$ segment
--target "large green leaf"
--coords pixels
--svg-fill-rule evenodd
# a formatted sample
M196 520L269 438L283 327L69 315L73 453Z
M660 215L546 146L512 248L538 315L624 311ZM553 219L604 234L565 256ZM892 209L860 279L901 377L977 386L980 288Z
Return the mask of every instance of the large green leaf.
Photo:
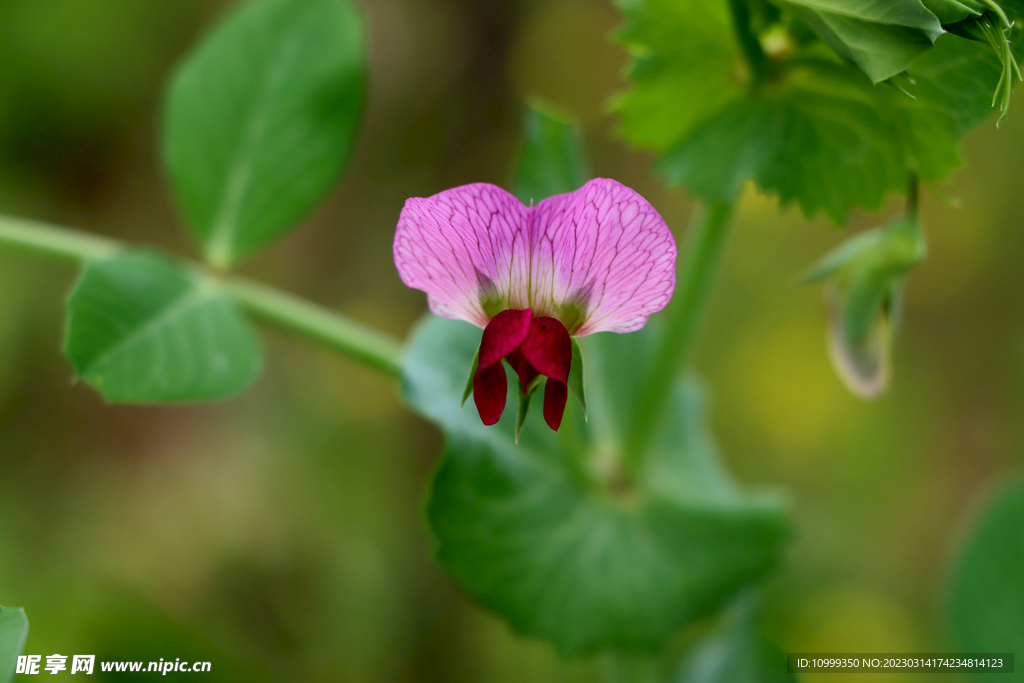
M787 672L786 652L764 638L759 624L758 600L754 594L744 596L723 616L720 625L695 644L681 662L675 679L675 683L796 683L796 675Z
M635 144L664 151L690 135L700 126L719 115L727 105L743 97L749 76L735 40L725 0L619 0L617 4L627 21L616 37L634 54L634 61L628 76L637 86L616 101L615 108L623 121L619 130Z
M79 376L103 394L108 401L140 403L197 401L219 399L241 392L254 381L261 367L261 351L253 330L231 301L215 284L158 255L145 252L128 252L88 263L69 298L65 352Z
M513 193L525 204L536 203L549 196L571 192L582 186L589 178L579 131L565 116L547 107L532 105L526 111L523 126L523 139L518 166L513 183Z
M877 210L887 194L903 191L910 171L929 183L943 180L959 163L958 138L991 112L991 96L1000 77L1000 65L988 46L947 35L906 69L916 82L904 85L914 98L889 84L873 85L858 67L821 56L821 43L802 44L792 35L764 82L750 82L750 71L729 33L724 0L629 0L618 3L628 23L619 36L636 56L630 75L635 85L617 102L621 134L636 144L651 147L662 155L657 168L670 181L709 201L732 200L747 180L754 180L762 190L777 194L783 202L797 202L808 215L821 209L840 222L853 205ZM702 45L703 53L693 53L679 46Z
M841 56L856 64L876 83L902 72L919 56L925 53L943 32L940 22L919 0L774 0L777 4L806 22Z
M893 89L873 86L856 69L838 64L810 60L790 66L783 81L758 96L740 99L663 156L657 167L670 183L685 185L693 192L712 201L733 199L747 179L754 179L763 189L777 193L782 203L798 202L807 215L822 209L840 223L852 205L878 209L887 193L904 189L908 170L914 169L923 180L943 180L958 163L954 121L928 102L917 101Z
M749 497L740 492L723 472L704 426L700 393L693 384L678 387L664 421L657 426L647 466L631 485L620 472L621 447L637 401L637 378L652 333L644 331L628 335L601 334L581 339L587 359L589 422L570 404L559 434L550 431L537 414L528 419L517 446L514 439L516 396L512 392L499 425L485 428L472 406L460 411L466 373L480 340L480 330L465 323L428 317L417 329L404 362L403 395L410 406L445 430L446 450L432 482L426 513L437 540L437 559L469 595L506 618L518 633L549 639L564 654L595 652L602 649L637 650L658 648L674 630L710 612L740 588L764 576L775 564L788 524L780 502L772 496Z
M208 261L222 268L285 233L328 192L348 160L363 106L365 83L364 31L362 13L351 0L256 0L243 4L214 31L178 69L168 94L164 148L168 169L185 214L203 244Z
M962 551L952 579L948 616L955 651L985 653L1017 653L1016 672L1009 676L1000 676L999 680L1024 681L1024 668L1019 660L1024 652L1024 481L1018 479L999 492L989 504ZM978 675L975 680L990 680L990 676Z
M989 10L990 6L982 0L922 0L925 7L936 16L942 25L954 24L969 18L981 16L985 12Z
M6 683L14 679L17 661L17 657L22 654L28 631L28 621L22 609L16 609L0 607L0 683Z

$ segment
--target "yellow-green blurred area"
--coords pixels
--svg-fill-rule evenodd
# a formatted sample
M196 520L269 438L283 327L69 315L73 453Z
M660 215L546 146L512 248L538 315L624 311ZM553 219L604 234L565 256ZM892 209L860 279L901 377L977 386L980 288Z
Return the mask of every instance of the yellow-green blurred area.
M516 639L503 623L470 604L431 560L431 544L421 512L426 483L442 443L437 431L402 407L395 383L302 340L266 333L267 371L254 389L226 404L180 408L107 407L93 390L76 383L61 353L63 301L75 274L66 268L0 252L0 604L25 607L31 622L27 653L93 654L110 660L209 659L216 681L590 681L599 679L599 662L560 662L546 644ZM929 259L910 275L891 391L865 404L844 391L827 362L821 291L796 285L797 273L851 233L883 222L881 215L855 214L845 231L747 191L694 363L709 385L713 424L727 462L745 485L783 487L793 500L796 533L786 561L768 584L767 632L787 652L948 652L941 614L951 562L986 491L1020 464L1024 431L1024 224L1024 99L1019 98L1000 131L992 119L964 141L965 166L945 189L963 203L959 210L926 195L922 211L930 246ZM404 200L473 181L507 184L524 101L537 95L573 114L583 124L595 174L621 180L646 194L683 241L693 203L649 176L650 157L616 142L606 103L624 87L625 54L607 40L618 18L605 0L365 0L371 28L370 100L353 163L334 195L301 229L244 267L245 272L403 337L426 306L423 294L402 287L391 259L392 232ZM170 196L157 151L162 88L173 64L231 2L206 0L0 0L0 210L196 255ZM915 680L959 680L951 674L915 674ZM847 680L824 674L804 680Z

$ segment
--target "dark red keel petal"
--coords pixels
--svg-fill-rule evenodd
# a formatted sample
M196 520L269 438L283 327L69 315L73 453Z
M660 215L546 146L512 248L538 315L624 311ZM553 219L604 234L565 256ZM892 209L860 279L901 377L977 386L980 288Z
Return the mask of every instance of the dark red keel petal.
M482 336L479 357L479 368L485 368L499 362L502 358L511 353L520 345L527 336L531 327L531 309L522 310L506 310L499 313L492 318L485 328Z
M544 405L543 412L545 420L551 429L557 431L562 421L567 400L567 384L554 378L549 377L546 383L544 398Z
M513 369L517 373L523 393L527 393L530 385L539 374L530 364L525 358L521 351L518 348L509 354L505 359Z
M559 320L549 317L541 317L531 320L529 332L519 347L525 358L536 371L550 378L557 379L563 383L567 383L572 357L571 339L567 331Z
M476 405L483 424L490 425L497 423L501 416L505 407L507 392L507 382L505 370L503 365L500 361L485 368L481 366L474 375L473 386L474 401Z

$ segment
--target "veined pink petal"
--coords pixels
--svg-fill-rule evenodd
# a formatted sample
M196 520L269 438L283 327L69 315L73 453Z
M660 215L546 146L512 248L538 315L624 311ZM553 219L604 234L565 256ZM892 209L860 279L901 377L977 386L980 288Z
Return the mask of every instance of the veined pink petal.
M394 259L403 283L426 292L431 310L442 317L463 319L482 327L499 311L532 309L535 317L554 316L575 336L602 331L629 332L642 328L650 314L666 306L675 288L676 245L672 233L655 209L641 195L611 179L594 179L575 192L549 198L529 209L507 192L490 184L465 185L425 198L409 198L401 214L394 243Z
M494 313L507 308L528 309L529 259L528 228L530 211L514 196L494 185L479 183L450 189L428 198L410 198L400 214L394 244L394 259L402 281L408 286L426 291L430 310L441 317L463 319L483 328ZM484 304L487 300L495 310L485 311Z
M632 332L644 326L649 315L666 307L675 288L676 243L670 229L655 209L639 194L614 180L598 178L590 181L577 191L545 199L533 209L531 232L531 306L536 316L550 315L562 319L572 334L579 336L601 331ZM571 312L578 309L583 317L574 324Z

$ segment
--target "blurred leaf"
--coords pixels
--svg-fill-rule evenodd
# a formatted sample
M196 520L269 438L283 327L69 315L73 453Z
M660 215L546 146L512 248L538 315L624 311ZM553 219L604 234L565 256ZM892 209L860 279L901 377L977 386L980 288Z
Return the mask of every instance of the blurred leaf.
M684 185L707 200L729 200L736 196L746 179L753 178L762 188L776 192L783 203L797 201L808 215L822 209L840 223L851 205L879 208L886 193L904 187L908 169L916 169L922 178L936 180L943 178L959 163L954 126L949 117L890 88L873 87L857 70L843 65L809 61L791 66L780 85L763 96L740 99L678 146L665 152L657 167L670 183Z
M936 42L934 48L915 61L907 71L915 82L906 88L918 101L929 104L952 118L958 138L993 114L992 96L1001 73L1001 64L992 50L980 44L952 34L945 34Z
M514 441L515 415L507 408L497 427L484 427L475 411L459 411L465 372L479 343L480 330L466 323L429 317L417 329L404 364L403 393L408 405L443 428L447 438L446 452L433 480L426 513L437 540L437 559L471 596L509 620L517 633L549 639L564 654L589 653L604 649L639 650L658 648L674 630L710 612L741 587L764 576L774 564L788 526L784 510L774 497L749 497L738 491L721 469L705 429L699 392L694 385L678 386L666 419L656 429L649 463L636 483L630 485L619 472L620 446L636 402L638 369L651 333L593 335L583 340L588 358L589 424L574 410L567 410L559 435L537 420L528 420L517 446Z
M590 178L578 129L561 114L546 107L531 104L525 115L523 125L523 145L514 182L513 194L528 206L550 196L575 191Z
M1024 536L1024 481L1018 479L1005 487L990 501L962 551L953 574L948 611L948 615L954 650L964 652L1016 653L1019 658L1024 649ZM1024 669L1018 661L1013 676L1000 676L1001 680L1024 681ZM979 675L975 680L989 680L989 676Z
M991 95L1000 77L1000 66L988 47L958 39L940 39L941 52L928 51L907 69L916 83L905 86L917 99L888 84L875 86L858 68L823 57L820 43L803 46L791 38L792 52L774 63L772 75L763 82L752 83L747 66L730 36L723 0L619 0L627 23L619 38L634 52L633 87L615 105L621 118L620 133L636 144L651 147L662 155L656 168L672 184L679 184L707 201L732 200L747 180L754 180L763 191L777 193L782 203L797 202L808 216L821 209L840 222L853 205L877 210L888 193L904 191L907 174L913 172L925 182L942 181L960 162L957 139L991 112ZM703 47L701 51L687 49L691 44Z
M0 683L6 683L14 679L17 661L17 657L22 654L27 636L29 624L22 608L6 608L0 607Z
M628 76L637 85L615 102L615 109L622 120L619 131L635 144L664 151L694 133L696 129L718 116L731 103L744 97L750 76L735 40L728 9L724 0L618 0L617 4L627 23L616 36L635 56Z
M842 57L856 64L876 83L887 79L905 70L915 58L926 52L943 32L940 22L919 0L883 0L850 2L850 0L776 0L776 4L799 18L812 27L825 42Z
M365 85L364 27L361 12L351 0L258 0L240 5L195 51L178 69L168 94L164 149L169 172L185 214L205 248L207 260L223 268L283 234L314 207L335 183L350 154L363 105Z
M137 403L198 401L225 398L246 389L256 378L261 366L261 350L250 326L236 308L232 300L207 281L159 255L142 252L128 252L88 263L69 298L65 352L79 376L101 393L108 401Z
M698 642L682 660L674 683L796 683L796 675L787 672L786 654L779 648L765 639L761 632L757 607L758 602L754 595L745 595L723 617L723 622L713 631Z

